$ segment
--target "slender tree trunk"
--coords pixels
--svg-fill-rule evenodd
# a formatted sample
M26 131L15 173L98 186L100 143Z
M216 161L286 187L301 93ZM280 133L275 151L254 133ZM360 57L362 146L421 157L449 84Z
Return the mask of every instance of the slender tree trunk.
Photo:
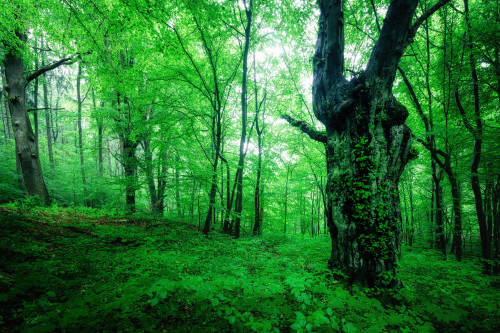
M441 184L442 176L435 173L437 172L433 172L432 177L433 177L434 189L435 207L436 205L435 215L436 219L435 240L437 249L442 252L443 258L446 258L446 247L444 226L443 215L443 196Z
M52 130L52 136L54 144L56 143L59 136L60 131L59 129L59 125L57 121L58 117L58 116L59 98L61 97L57 97L56 102L54 113L51 112L50 117L51 126ZM61 136L62 137L61 141L64 145L64 138ZM54 123L54 118L56 119L55 122L55 126Z
M435 213L434 215L435 208L435 204L434 206L435 200L435 187L434 182L432 182L431 187L431 191L430 208L428 212L428 216L430 221L430 228L429 233L430 240L430 245L431 249L436 247L435 242L436 235L435 234Z
M285 202L284 203L284 234L286 234L287 230L287 226L288 206L288 190L289 178L291 173L291 169L289 165L287 165L287 170L285 188L285 193L284 198Z
M103 154L103 118L99 111L97 109L97 105L96 101L95 92L93 88L92 90L92 98L94 111L97 125L98 133L98 141L97 145L98 153L98 168L100 177L103 177L104 173ZM101 107L103 107L105 102L101 102Z
M166 149L164 145L160 145L159 162L158 170L157 189L157 196L158 200L157 207L157 211L159 215L163 216L164 211L165 209L164 202L166 186L167 174L168 168L167 164L168 158L168 154Z
M111 150L110 145L109 138L106 138L106 146L107 154L108 168L110 177L114 176L113 175L113 172L111 158Z
M221 210L220 219L221 225L221 229L224 229L224 220L226 215L222 212L226 212L224 205L224 200L225 202L224 195L225 190L224 183L225 185L224 179L225 181L224 172L224 159L220 164L220 189L219 194L220 192ZM221 156L225 155L224 154L224 138L222 138L221 147Z
M440 177L436 176L437 168L435 162L446 172L450 181L453 201L453 206L455 214L455 223L454 240L452 248L452 253L458 244L460 248L455 252L458 260L461 260L462 252L461 247L461 237L462 231L460 195L457 180L451 166L451 154L448 150L446 153L436 148L436 144L432 119L432 108L429 109L429 119L424 113L421 105L411 84L402 69L398 69L409 91L418 112L424 124L429 139L425 142L420 139L416 139L428 149L431 154L433 162L431 162L432 172L436 201L436 219L437 229L442 223L442 193L440 190ZM446 243L443 235L439 242L438 246L444 255L446 252ZM427 93L430 94L429 88ZM460 240L457 244L458 237Z
M431 60L430 41L429 30L430 20L426 20L424 23L426 38L426 66L425 77L427 94L428 114L428 124L426 128L429 136L429 143L434 150L436 147L436 141L434 133L435 131L434 127L433 106L433 95L431 91L430 77L431 67ZM446 256L446 249L444 239L444 235L442 231L443 224L442 209L443 204L442 201L442 188L440 184L441 176L437 176L437 166L435 160L431 159L432 176L434 187L434 191L433 195L435 199L436 211L435 209L436 225L436 242L438 250L440 250L445 258Z
M136 160L135 153L138 143L129 139L129 138L122 135L123 156L122 161L124 172L125 182L125 186L126 208L127 213L135 213L136 209L136 188L137 184L136 175L136 171L137 165Z
M80 167L82 179L83 189L84 202L85 206L89 207L90 205L88 194L86 175L84 161L83 140L82 117L82 107L81 84L82 70L80 62L78 64L77 82L76 86L77 92L77 115L78 137L78 151L80 159Z
M495 53L494 57L495 67L495 71L497 78L496 93L497 91L498 100L500 103L500 47L497 42L496 46L495 44L495 49L494 53Z
M455 99L458 109L467 128L474 138L473 159L471 165L471 185L474 196L477 216L480 232L482 251L482 256L484 260L483 271L487 274L491 274L491 264L490 266L491 252L490 237L483 205L483 201L479 178L479 166L482 154L482 145L483 127L480 109L479 92L479 81L476 69L476 62L473 47L473 40L470 26L468 0L464 0L465 18L467 28L468 40L467 42L469 50L469 65L470 65L473 90L474 112L475 126L472 126L468 119L464 108L461 103L458 90L458 85L455 94Z
M493 204L493 193L494 183L492 179L488 177L486 181L484 192L485 193L484 202L484 206L483 208L486 219L487 228L488 232L488 243L490 247L490 258L493 254L493 246L492 248L493 242L493 216L492 212ZM487 167L489 170L493 170L491 163L488 163Z
M200 201L201 193L200 195L202 184L202 182L200 182L198 190L197 201L197 205L198 223L198 229L201 230L201 214Z
M460 191L457 179L450 166L447 171L449 178L451 189L453 205L454 219L454 227L452 249L456 256L457 261L461 261L463 248L462 241L462 220L461 197Z
M493 258L494 262L493 267L493 274L500 274L500 173L497 177L497 180L493 190L492 203L493 225L493 242L494 254Z
M179 153L176 149L175 162L175 168L174 173L175 171L175 195L177 212L177 216L180 217L184 217L182 211L181 206L180 185L180 158Z
M8 98L11 117L16 145L16 154L19 159L24 181L28 195L33 196L37 195L45 204L50 204L50 198L44 180L34 133L28 115L26 105L26 90L27 81L24 76L24 70L23 61L17 49L8 47L8 52L5 56L4 63L5 73L8 89ZM25 34L16 32L16 36L22 44L26 43L27 38Z
M8 97L8 93L6 87L6 80L5 82L3 63L2 63L0 67L1 72L0 75L1 81L4 88L0 93L1 93L3 98L2 105L5 111L6 127L6 132L9 140L12 139L11 122L9 112Z
M53 177L55 175L54 159L53 152L52 134L51 121L51 109L49 108L48 93L48 85L46 75L44 74L45 79L43 83L43 93L46 128L47 143L49 158L50 169ZM42 60L42 67L44 63Z
M205 234L209 234L211 227L212 217L216 199L217 183L217 172L220 154L221 142L222 131L221 118L221 110L217 108L214 118L214 125L215 133L213 133L215 150L214 158L211 181L211 185L209 195L209 205L205 221L203 230Z
M0 91L0 114L2 118L3 125L4 131L4 135L5 145L8 145L9 138L8 137L8 130L7 126L8 120L6 122L6 114L7 110L5 110L6 112L4 113L4 101L3 103L4 92L2 91Z
M153 163L152 152L150 148L150 141L151 140L147 139L143 141L144 156L145 164L145 171L148 184L148 188L150 196L150 204L151 210L153 214L158 214L158 200L153 171Z
M262 196L261 185L261 181L262 159L262 132L259 133L259 126L257 122L258 144L258 153L257 170L255 192L254 198L255 212L255 217L253 231L253 235L256 236L261 234L262 217L261 194Z
M194 207L196 188L196 181L194 177L193 178L193 183L191 196L190 211L189 216L189 220L192 221L194 220Z
M103 151L104 150L103 143L103 120L101 116L98 121L98 156L99 174L102 178L104 175L104 170Z
M230 186L230 169L228 161L224 159L224 160L221 161L224 161L226 165L226 180L227 178L226 185L226 210L224 219L223 224L223 232L229 234L233 233L232 232L232 226L231 228L232 222L230 221L232 218L232 205L234 197L236 185L236 183L234 183L233 190L231 193Z
M264 130L266 126L265 121L266 103L267 93L265 90L263 98L259 107L258 98L258 91L257 87L255 53L253 59L254 67L254 85L255 107L255 116L254 121L256 128L258 147L258 153L257 170L255 192L254 196L255 216L253 230L253 236L261 235L262 230L263 206L261 201L263 192L263 186L261 185L262 167L262 138ZM259 118L262 104L263 105L262 112L262 124Z
M38 77L33 81L34 86L33 97L33 109L34 107L33 114L33 118L35 133L35 143L37 151L39 151L39 128L38 107L38 94L39 86ZM38 57L36 54L35 59L35 68L39 67ZM36 37L35 40L35 47L39 46L38 45ZM42 65L43 67L43 62Z
M243 62L242 85L241 99L242 115L242 129L240 141L240 145L238 167L239 172L236 180L237 184L237 190L235 206L235 213L236 214L234 235L236 239L240 237L240 229L243 200L243 177L245 153L245 148L247 125L248 104L247 97L247 84L248 62L248 57L250 42L250 36L252 20L252 9L253 1L251 0L248 7L245 0L244 0L245 10L247 20L245 30L245 41L243 53Z
M212 108L211 123L211 131L212 157L209 159L212 165L208 209L203 229L204 233L208 234L211 228L213 212L216 200L218 170L218 166L221 149L222 127L222 113L225 107L228 96L227 91L231 89L226 89L235 77L238 66L234 67L236 69L229 76L222 80L218 72L219 65L217 55L219 51L213 48L213 43L208 41L206 37L206 33L195 15L192 18L195 24L200 39L201 45L206 62L210 68L209 74L210 80L201 73L206 71L200 70L197 63L185 44L179 32L173 27L173 31L181 47L183 53L189 61L194 71L202 83L202 87L198 88L204 91L203 95L206 97ZM207 85L207 80L212 83ZM193 11L196 9L192 7Z
M402 218L401 224L402 236L402 240L406 243L408 243L408 235L410 226L409 217L408 206L405 193L407 192L406 189L405 183L403 181L402 186L402 192L403 198L402 198L404 205L404 213L406 224L406 229L403 225L403 220Z
M409 186L408 194L409 196L410 214L409 237L408 245L411 246L409 247L413 246L414 236L415 230L415 226L414 222L415 222L414 214L413 195L413 191L412 187L413 177L411 173L410 171L410 174L411 178L408 184Z
M313 185L311 193L312 193L311 204L311 236L314 236L314 218L315 214L314 210L315 194L315 189L314 185Z

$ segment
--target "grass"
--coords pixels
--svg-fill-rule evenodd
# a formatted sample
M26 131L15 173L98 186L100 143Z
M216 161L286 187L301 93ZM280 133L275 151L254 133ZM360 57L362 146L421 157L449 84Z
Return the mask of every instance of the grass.
M499 278L481 276L479 263L471 259L458 263L451 259L445 261L434 251L415 248L404 248L400 270L405 287L388 302L382 303L359 288L345 288L329 276L326 265L330 250L329 237L310 238L297 236L270 235L238 240L214 232L207 239L193 225L141 218L110 217L94 211L67 210L56 208L44 209L8 205L0 207L0 332L297 332L496 332L500 330Z

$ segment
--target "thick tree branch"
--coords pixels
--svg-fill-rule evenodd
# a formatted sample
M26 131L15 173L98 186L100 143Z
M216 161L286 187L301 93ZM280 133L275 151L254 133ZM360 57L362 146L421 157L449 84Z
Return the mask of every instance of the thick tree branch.
M60 60L51 64L42 67L36 70L26 78L26 84L27 84L46 72L47 72L56 68L62 65L66 65L74 63L73 62L71 57L67 57L67 58L60 59Z
M417 19L410 29L407 37L406 46L407 46L412 43L417 31L423 22L427 20L430 16L450 1L451 0L441 0L437 3Z
M421 139L416 137L412 134L412 136L416 141L420 143L430 152L432 157L437 164L443 169L447 169L446 166L447 162L446 162L449 158L449 155L444 152L441 150L433 148L432 146ZM445 159L445 163L439 159L438 155L440 155Z
M367 65L366 70L367 78L376 79L381 86L385 86L390 90L393 83L399 61L405 50L407 45L408 28L410 27L413 16L417 6L418 0L392 0L390 4L378 39L374 47Z
M316 141L326 144L327 142L327 138L325 133L324 132L320 132L314 129L312 126L305 122L300 120L296 120L290 116L282 113L281 117L286 120L289 124L300 129L303 133L307 134L310 138Z
M458 89L458 87L457 87L454 94L455 96L455 101L460 114L462 117L464 124L467 129L471 134L471 135L476 136L476 131L472 126L467 117L466 112L460 100Z
M291 79L293 83L297 94L300 98L302 102L306 108L311 119L311 122L314 122L313 116L306 102L302 93L301 93L296 81L294 77L288 62L286 58L286 53L285 56L281 59L283 59L289 73Z
M417 110L424 124L427 133L430 133L430 130L429 121L427 117L424 113L420 103L412 86L410 82L402 68L398 65L398 70L402 77L404 82L407 87L410 94Z

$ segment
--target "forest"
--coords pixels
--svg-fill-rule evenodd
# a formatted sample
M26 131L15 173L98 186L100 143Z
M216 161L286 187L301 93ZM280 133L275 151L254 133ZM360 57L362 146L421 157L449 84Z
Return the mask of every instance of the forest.
M0 0L0 311L0 332L500 332L500 2L487 0Z

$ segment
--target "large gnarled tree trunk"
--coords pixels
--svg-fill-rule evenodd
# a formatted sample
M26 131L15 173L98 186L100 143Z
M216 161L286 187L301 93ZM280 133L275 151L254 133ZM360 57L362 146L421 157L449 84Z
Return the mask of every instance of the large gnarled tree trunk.
M346 274L351 282L359 282L366 286L390 287L398 285L396 268L400 243L400 221L401 217L398 190L398 182L408 158L410 143L410 130L405 124L408 113L405 107L396 101L392 94L392 87L398 63L406 47L411 22L418 0L395 0L390 4L384 24L365 71L348 82L343 74L344 50L343 21L343 5L341 1L320 1L320 26L314 63L313 104L315 116L327 127L328 171L327 192L331 216L328 220L332 241L330 267Z
M7 84L8 102L16 146L16 153L18 156L23 174L24 183L29 196L37 196L46 203L50 202L49 195L43 177L35 136L28 115L26 105L26 88L27 82L24 76L23 60L14 49L6 54L4 62L5 66L5 72ZM18 37L22 42L26 41L26 36L18 33Z
M8 104L10 112L16 146L16 153L20 163L27 192L29 196L33 196L37 195L44 203L50 203L50 198L43 177L37 146L36 139L28 115L26 105L26 88L28 81L24 76L24 69L21 51L15 48L9 48L9 52L5 56L4 63L7 85L6 90L8 94ZM15 32L21 46L25 44L27 39L26 34Z
M392 96L392 88L398 64L406 48L411 42L422 22L448 1L442 0L410 25L419 0L394 0L390 3L379 37L373 49L365 70L349 81L344 75L344 31L343 2L339 0L319 0L320 22L314 62L313 103L315 116L326 126L326 136L318 133L300 121L289 121L311 137L326 144L328 178L326 187L327 199L327 219L332 241L332 251L329 263L331 268L348 276L350 283L358 283L371 287L393 287L399 285L397 266L400 243L400 223L401 217L398 190L398 182L409 156L411 132L405 123L409 111Z
M28 196L37 196L46 204L50 204L50 199L47 188L44 181L35 135L28 114L26 106L26 88L29 83L45 73L64 64L67 64L71 59L65 58L53 63L34 70L29 76L25 77L22 52L27 40L27 35L19 31L14 32L18 40L12 45L5 45L8 51L4 60L5 75L7 83L8 102L16 145L16 154L17 161L21 166L24 182Z

